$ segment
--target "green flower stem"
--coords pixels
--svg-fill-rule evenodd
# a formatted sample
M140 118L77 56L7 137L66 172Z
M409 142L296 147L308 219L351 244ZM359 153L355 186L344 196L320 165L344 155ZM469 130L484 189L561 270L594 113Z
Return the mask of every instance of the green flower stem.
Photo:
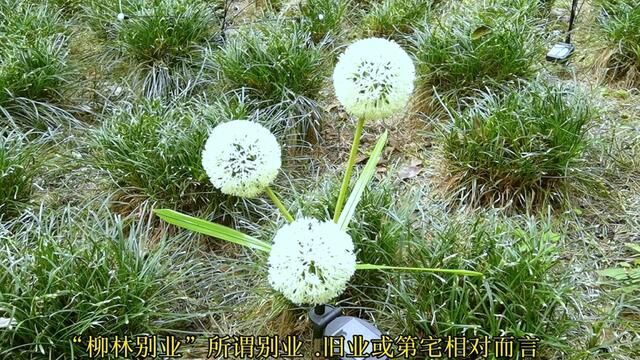
M265 191L268 195L272 201L278 208L287 221L290 223L294 221L293 217L270 187L267 187Z
M345 201L350 180L352 172L354 166L360 143L360 139L362 135L364 126L365 118L360 118L357 123L349 159L347 165L345 173L335 208L334 217L334 222L337 223L341 213Z
M483 274L479 272L467 270L455 269L428 268L416 267L403 267L382 265L378 265L362 263L356 264L356 270L388 270L411 271L417 271L437 273L446 273L455 275L468 276L483 276Z

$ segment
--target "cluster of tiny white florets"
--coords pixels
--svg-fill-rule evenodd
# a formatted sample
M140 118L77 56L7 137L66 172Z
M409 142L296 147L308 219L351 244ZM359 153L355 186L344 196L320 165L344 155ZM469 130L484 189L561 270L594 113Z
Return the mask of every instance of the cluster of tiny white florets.
M202 157L202 164L213 185L225 194L244 197L254 197L260 194L276 177L281 166L281 149L274 135L266 128L255 122L243 120L235 120L218 125L211 131L205 145Z
M336 224L332 222L323 222L310 218L300 218L291 223L284 225L275 235L268 262L269 266L269 281L272 287L283 294L286 298L298 305L307 304L314 305L326 303L343 292L347 283L356 270L356 261L353 242L350 236Z
M368 38L356 42L350 45L340 57L333 74L333 80L336 96L347 112L354 116L367 120L383 119L404 109L414 89L415 69L413 62L408 54L395 42L379 38Z

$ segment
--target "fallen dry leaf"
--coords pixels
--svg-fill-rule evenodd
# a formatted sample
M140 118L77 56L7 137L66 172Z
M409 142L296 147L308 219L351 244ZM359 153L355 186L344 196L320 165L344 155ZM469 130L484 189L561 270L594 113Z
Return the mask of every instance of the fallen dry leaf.
M401 168L398 172L398 175L401 180L411 179L419 175L422 171L422 160L415 158L411 158L406 165Z

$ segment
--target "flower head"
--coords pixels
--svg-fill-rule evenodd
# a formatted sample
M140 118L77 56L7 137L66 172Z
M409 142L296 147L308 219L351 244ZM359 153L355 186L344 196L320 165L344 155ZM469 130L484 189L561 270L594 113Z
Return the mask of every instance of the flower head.
M202 164L213 185L225 194L244 197L254 197L260 194L276 177L281 165L281 149L275 137L268 129L257 123L244 120L234 120L216 126L209 134L202 156Z
M368 120L373 120L385 118L403 109L406 105L414 89L415 69L413 62L407 53L395 42L379 38L367 38L351 44L340 57L333 74L333 80L336 96L347 112L354 116Z
M272 287L280 292L288 299L296 304L309 304L313 305L326 303L343 292L348 281L356 270L356 260L353 243L351 237L333 222L323 222L310 218L300 218L291 223L284 225L276 234L269 257L269 281Z
M125 18L125 14L121 12L122 13L118 13L117 18L118 21L123 21Z

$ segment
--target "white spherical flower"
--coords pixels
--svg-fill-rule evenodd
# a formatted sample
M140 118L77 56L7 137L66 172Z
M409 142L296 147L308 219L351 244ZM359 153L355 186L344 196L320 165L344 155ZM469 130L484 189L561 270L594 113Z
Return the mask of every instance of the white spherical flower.
M383 119L404 109L414 89L415 67L409 55L395 42L379 38L367 38L351 44L340 57L333 74L333 82L337 98L344 107L347 112L354 116L368 120Z
M350 236L335 223L328 221L323 222L310 218L300 218L291 223L284 225L275 235L268 260L269 268L268 278L272 287L283 294L286 298L298 305L307 304L314 305L326 303L342 293L356 269L356 261L353 242Z
M281 166L281 149L274 135L266 128L255 122L243 120L235 120L217 125L210 133L205 145L202 156L202 164L213 185L226 194L243 197L254 197L260 194L276 177Z
M123 21L125 18L125 14L121 12L121 14L120 12L117 16L117 20L119 21Z

